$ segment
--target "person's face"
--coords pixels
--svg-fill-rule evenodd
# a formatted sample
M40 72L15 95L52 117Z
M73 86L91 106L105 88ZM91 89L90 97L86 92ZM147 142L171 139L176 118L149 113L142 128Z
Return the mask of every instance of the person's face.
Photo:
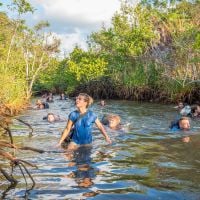
M105 102L103 100L99 103L103 106L105 105Z
M48 115L48 121L50 122L54 122L55 120L54 116L52 115Z
M44 105L42 104L40 104L39 107L39 109L44 109Z
M85 97L80 95L76 97L76 103L75 101L76 105L77 108L83 107L87 107L87 102L85 101Z
M184 107L183 103L181 102L178 103L178 108L180 108L180 109Z
M183 130L189 130L190 129L190 125L189 120L185 119L183 121L182 119L179 123L180 129Z

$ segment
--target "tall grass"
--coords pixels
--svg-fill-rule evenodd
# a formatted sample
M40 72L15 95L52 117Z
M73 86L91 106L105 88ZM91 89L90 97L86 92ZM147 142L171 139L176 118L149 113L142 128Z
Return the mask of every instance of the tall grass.
M26 93L25 94L26 83L24 79L16 76L16 74L12 73L7 71L7 72L1 69L0 72L0 85L2 86L0 92L0 114L5 114L4 112L6 111L7 113L12 115L17 113L18 112L22 109L23 109L26 104L27 104Z

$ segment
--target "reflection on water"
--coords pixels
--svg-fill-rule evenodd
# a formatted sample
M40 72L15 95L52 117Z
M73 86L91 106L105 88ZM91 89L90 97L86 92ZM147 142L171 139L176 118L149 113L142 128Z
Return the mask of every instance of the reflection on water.
M94 184L93 183L92 179L96 178L95 177L96 172L94 168L92 167L91 158L91 154L92 146L83 146L79 148L73 153L67 153L65 154L66 158L70 161L68 166L74 166L77 168L71 172L68 176L68 177L73 178L79 187L85 187L85 188L89 187Z
M171 133L168 128L171 120L175 118L177 112L173 109L173 105L163 105L147 103L138 103L127 101L107 101L107 105L102 108L97 103L91 108L97 113L100 119L105 113L115 113L121 116L123 124L130 124L130 129L125 133L110 131L108 128L108 133L111 137L113 141L113 145L107 145L98 130L94 128L94 140L92 146L83 146L73 153L71 153L55 147L59 139L60 135L67 122L48 123L42 119L49 111L60 115L63 119L67 119L68 114L74 109L74 102L70 100L62 101L57 101L50 104L50 110L30 110L19 117L32 125L34 130L33 137L28 137L29 130L20 123L12 127L15 143L20 145L29 146L45 150L48 152L41 154L28 151L24 153L21 151L17 151L17 157L21 158L37 165L38 169L29 169L33 176L36 184L32 190L26 191L26 185L20 172L17 168L14 173L20 183L13 187L9 187L9 185L5 180L1 178L0 189L0 199L102 199L127 199L152 200L156 199L163 200L192 199L196 200L200 198L200 133L200 122L196 121L192 121L192 130L187 133L191 135L191 142L187 143L183 143L181 139L186 133Z

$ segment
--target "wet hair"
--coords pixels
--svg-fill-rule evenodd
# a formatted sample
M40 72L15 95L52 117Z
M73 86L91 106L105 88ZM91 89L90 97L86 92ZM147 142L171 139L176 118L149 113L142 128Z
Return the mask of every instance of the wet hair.
M36 100L36 105L41 105L42 103L43 102L39 99Z
M48 113L47 116L51 115L55 115L52 113Z
M101 124L108 125L109 125L109 124L112 119L116 119L114 120L118 123L116 124L120 124L121 120L121 119L118 115L114 114L107 114L109 115L104 115L102 118L101 122L103 123Z
M191 108L191 112L192 114L195 113L195 112L197 109L199 105L192 105Z
M188 117L184 116L182 117L178 120L179 123L184 120L186 120L190 121Z
M87 102L87 107L86 105L87 109L93 102L93 98L87 94L85 93L79 93L78 97L79 96L83 96L84 97L84 101Z
M49 115L53 115L54 117L54 114L52 113L48 113L47 116L43 117L43 120L47 120Z

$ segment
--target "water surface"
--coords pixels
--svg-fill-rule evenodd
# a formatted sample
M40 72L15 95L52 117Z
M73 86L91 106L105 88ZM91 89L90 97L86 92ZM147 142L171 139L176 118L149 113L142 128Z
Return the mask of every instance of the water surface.
M170 121L176 117L176 112L172 105L166 105L147 103L139 103L128 101L107 101L107 105L103 108L96 102L91 109L101 118L106 113L112 113L119 114L122 119L122 123L128 127L125 133L107 130L114 144L108 146L99 131L95 128L93 132L93 137L94 141L92 147L82 147L72 155L64 153L63 149L59 149L55 147L67 122L48 123L42 119L49 111L59 115L66 120L69 113L74 110L74 102L68 99L67 101L63 101L55 100L55 102L50 104L50 110L29 110L22 114L19 118L31 124L34 130L33 137L28 137L29 130L22 124L16 121L17 126L11 127L15 142L19 145L29 146L48 151L42 154L29 151L16 151L17 157L28 161L37 165L39 169L28 168L33 176L36 183L35 187L29 191L25 189L31 187L31 181L27 178L28 183L27 188L25 182L18 168L15 169L14 173L19 182L15 187L9 187L9 183L1 178L0 191L1 199L93 199L98 200L107 199L116 199L153 200L157 199L162 200L167 200L200 199L200 126L200 122L196 121L192 121L192 130L187 133L173 133L169 131L169 127ZM183 143L181 138L188 134L191 135L191 142L187 143Z

